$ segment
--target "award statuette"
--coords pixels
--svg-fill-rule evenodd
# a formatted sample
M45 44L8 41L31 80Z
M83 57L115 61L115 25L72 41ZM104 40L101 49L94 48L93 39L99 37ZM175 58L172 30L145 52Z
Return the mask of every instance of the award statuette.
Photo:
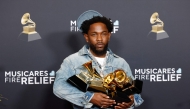
M103 80L102 78L97 71L93 68L92 67L92 61L88 62L84 64L83 63L83 67L87 70L81 72L80 74L74 75L67 79L67 83L68 82L76 87L82 91L85 92L88 90L89 91L93 91L98 92L96 91L100 92L107 93L105 87L104 89L102 82L103 84Z
M159 15L156 11L155 14L154 12L150 18L150 22L152 25L152 30L149 32L148 37L155 40L160 40L161 39L168 38L169 37L167 33L163 30L164 25L163 20L162 22L159 18Z
M21 19L21 23L23 26L23 31L19 36L19 38L20 40L29 41L27 42L31 41L41 39L40 35L35 31L36 26L35 22L33 22L30 18L30 14L29 13L25 13L22 17Z
M116 100L116 102L129 102L131 101L129 97L129 95L136 94L140 94L142 92L142 88L143 82L139 80L132 80L132 78L127 76L125 72L123 71L125 70L119 69L117 70L116 70L112 73L110 73L105 77L104 78L103 84L106 89L108 89L108 95L112 97L111 98Z
M129 97L129 95L136 94L138 94L142 92L142 88L143 82L139 80L132 80L132 78L127 76L125 72L121 69L115 70L114 72L110 73L106 76L103 78L101 77L97 71L93 68L92 67L92 61L91 61L84 64L83 65L87 71L82 71L80 74L74 75L67 79L67 83L68 82L79 89L84 92L88 91L101 92L107 94L112 99L116 100L116 102L129 102L131 101Z

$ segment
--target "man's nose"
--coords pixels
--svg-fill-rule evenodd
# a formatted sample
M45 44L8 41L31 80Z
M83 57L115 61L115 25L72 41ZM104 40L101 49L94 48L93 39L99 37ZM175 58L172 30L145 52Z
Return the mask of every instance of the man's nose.
M99 33L96 40L99 41L103 40L102 39L101 33L100 35Z

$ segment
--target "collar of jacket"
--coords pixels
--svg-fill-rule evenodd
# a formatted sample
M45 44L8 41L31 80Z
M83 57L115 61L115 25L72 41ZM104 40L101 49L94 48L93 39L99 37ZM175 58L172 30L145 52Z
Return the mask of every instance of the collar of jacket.
M89 55L88 50L86 50L90 48L89 47L88 45L84 45L82 48L82 49L79 50L79 55ZM112 50L108 48L109 54L110 55L115 56L113 57L119 58L119 56L115 54L111 51Z

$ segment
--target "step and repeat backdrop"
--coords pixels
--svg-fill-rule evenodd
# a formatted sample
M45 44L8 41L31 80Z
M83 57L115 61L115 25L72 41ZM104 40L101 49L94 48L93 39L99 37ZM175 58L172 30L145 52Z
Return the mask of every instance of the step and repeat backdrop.
M114 24L114 28L109 46L114 53L124 58L129 64L133 73L133 76L143 81L143 91L141 95L145 102L136 109L190 109L190 93L189 82L190 74L189 69L190 61L190 0L111 0L107 1L103 0L99 1L95 0L31 0L1 0L0 3L0 85L0 109L73 109L70 103L57 97L53 93L53 84L55 79L56 73L60 66L64 58L71 54L77 52L85 43L86 45L84 38L76 26L76 21L80 14L88 10L96 10L104 16L111 18Z

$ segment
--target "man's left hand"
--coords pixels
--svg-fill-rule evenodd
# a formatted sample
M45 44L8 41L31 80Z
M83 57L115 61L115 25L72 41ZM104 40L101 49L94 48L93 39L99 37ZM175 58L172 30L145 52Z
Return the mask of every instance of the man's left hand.
M127 102L117 103L117 106L115 106L115 109L125 109L130 108L130 107L134 102L134 97L135 96L131 95L129 97L131 100L131 102L125 103Z

